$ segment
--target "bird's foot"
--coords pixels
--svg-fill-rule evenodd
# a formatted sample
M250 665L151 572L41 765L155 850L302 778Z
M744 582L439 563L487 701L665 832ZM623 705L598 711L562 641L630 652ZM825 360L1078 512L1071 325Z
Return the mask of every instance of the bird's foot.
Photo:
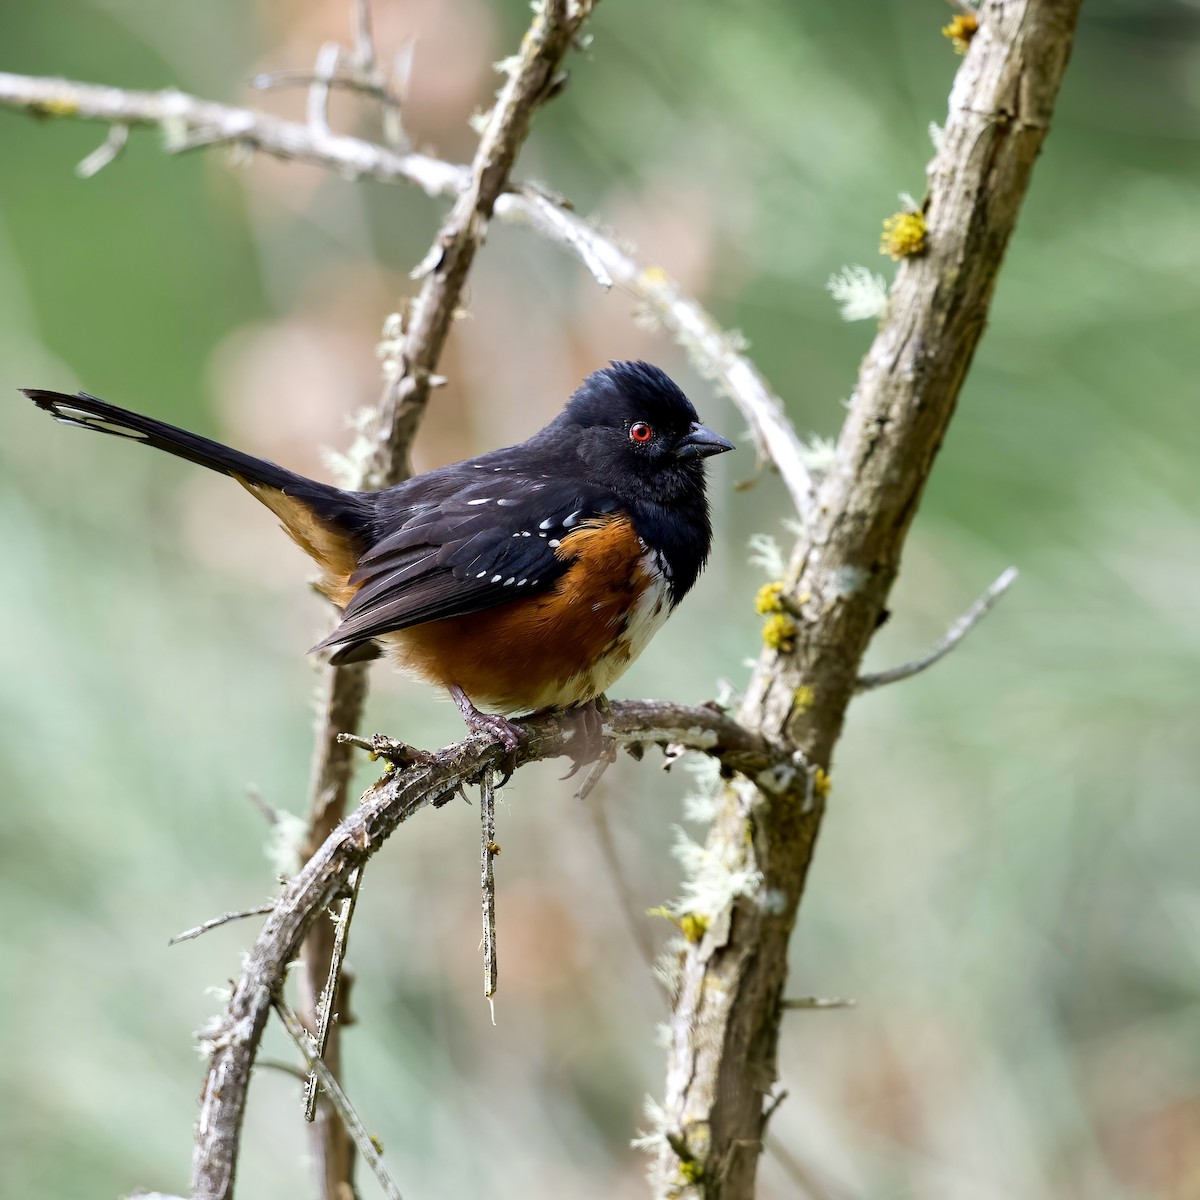
M577 798L584 799L593 789L606 769L616 758L616 742L604 736L604 720L609 711L609 705L606 697L600 696L582 705L567 710L568 714L574 717L575 735L570 743L569 756L572 761L571 770L562 778L571 779L585 766L593 764L577 794Z
M509 753L515 752L521 743L523 732L518 724L500 715L484 713L477 709L459 685L450 685L450 694L463 717L465 724L472 733L480 732L489 734L502 744Z

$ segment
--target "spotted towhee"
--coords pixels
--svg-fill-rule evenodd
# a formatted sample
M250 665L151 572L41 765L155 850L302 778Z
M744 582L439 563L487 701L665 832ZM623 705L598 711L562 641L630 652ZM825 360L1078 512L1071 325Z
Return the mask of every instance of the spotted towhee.
M697 579L712 542L702 460L731 449L731 443L700 424L690 400L663 371L644 362L621 362L589 375L554 421L521 444L431 471L377 492L348 492L87 395L27 389L25 395L65 424L131 438L233 477L281 519L285 531L322 569L319 587L341 610L341 621L314 649L341 663L385 654L400 667L449 691L472 729L487 729L512 749L519 733L504 716L591 704L625 671Z

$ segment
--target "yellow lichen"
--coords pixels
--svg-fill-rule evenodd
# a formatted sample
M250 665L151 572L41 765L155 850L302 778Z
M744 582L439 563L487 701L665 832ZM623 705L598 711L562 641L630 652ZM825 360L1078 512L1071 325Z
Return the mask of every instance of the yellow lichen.
M950 40L956 53L960 55L965 54L973 37L978 29L978 20L975 15L965 14L955 16L941 31L944 37Z
M677 921L675 913L668 907L664 905L660 905L646 909L646 915L650 917L658 917L666 919L673 922Z
M794 639L798 628L794 618L784 613L778 613L769 617L764 623L762 630L762 639L765 645L772 649L782 652L791 652L794 648Z
M757 592L755 600L755 610L760 615L785 612L782 598L783 586L781 582L775 581L763 585Z
M703 1176L703 1170L701 1164L694 1160L681 1161L679 1165L679 1173L687 1183L693 1185L699 1182Z
M697 943L701 941L709 925L709 918L701 914L686 911L679 919L680 929L685 939L690 943Z
M662 285L668 283L670 279L669 275L661 267L653 266L644 269L641 276L644 283L650 285Z
M802 713L808 710L812 705L815 696L814 689L808 685L801 685L796 691L794 695L794 706L797 711Z
M813 790L817 796L824 798L829 795L831 788L831 780L827 771L818 767L814 773L813 778Z
M900 211L884 219L880 247L880 252L888 255L894 260L915 256L923 253L926 249L927 224L922 212Z
M37 115L54 116L68 116L76 114L79 109L78 103L74 100L58 97L51 97L45 100L40 101L30 106L30 110Z

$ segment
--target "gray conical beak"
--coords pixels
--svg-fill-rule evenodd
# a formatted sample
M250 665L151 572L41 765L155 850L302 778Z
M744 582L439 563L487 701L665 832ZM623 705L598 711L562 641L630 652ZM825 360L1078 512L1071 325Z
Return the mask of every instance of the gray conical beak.
M693 425L688 433L679 443L676 452L679 458L703 458L729 451L735 448L731 442L699 423Z

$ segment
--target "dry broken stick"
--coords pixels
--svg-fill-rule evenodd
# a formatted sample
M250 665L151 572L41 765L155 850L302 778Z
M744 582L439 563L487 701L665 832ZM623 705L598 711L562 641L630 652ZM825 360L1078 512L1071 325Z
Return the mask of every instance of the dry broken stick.
M1014 567L1008 567L993 583L951 627L926 655L914 661L879 672L860 676L855 689L860 692L883 686L909 678L934 665L955 648L988 613L1016 580L1019 571Z
M168 945L173 945L197 938L208 932L231 922L259 915L265 915L274 909L274 900L251 908L228 912L207 920L196 926L182 932L169 939Z
M272 1004L286 1030L301 1053L309 1069L320 1082L329 1104L337 1110L340 1119L365 1160L371 1168L388 1200L403 1200L398 1186L383 1162L379 1146L366 1129L339 1083L311 1044L308 1032L280 995L276 994L272 1000Z
M495 1024L493 997L497 991L498 981L494 859L501 851L496 839L494 770L489 766L483 772L480 785L481 845L480 849L484 970L484 995L492 1006L492 1020Z
M349 895L344 898L335 921L335 937L325 986L322 992L317 1012L317 1030L315 1040L315 1055L324 1062L333 1021L343 1019L334 1007L340 998L345 1003L341 982L350 924L353 917L362 878L361 868L352 874L349 883ZM307 1122L314 1120L319 1089L318 1076L314 1071L307 1079L304 1114Z

